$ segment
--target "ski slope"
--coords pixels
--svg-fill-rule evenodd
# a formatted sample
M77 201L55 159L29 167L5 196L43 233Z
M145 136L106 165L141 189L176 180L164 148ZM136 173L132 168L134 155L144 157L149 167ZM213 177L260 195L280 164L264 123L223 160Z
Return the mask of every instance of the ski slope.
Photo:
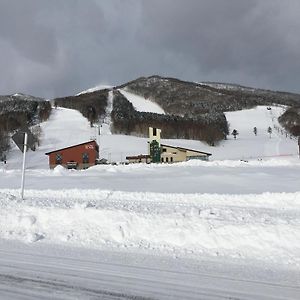
M25 201L20 201L19 190L21 175L22 154L16 147L9 153L7 166L0 166L0 293L6 299L89 299L93 298L108 299L298 299L300 295L300 208L299 173L300 163L297 152L297 142L286 135L277 122L277 116L282 113L283 107L272 107L271 111L264 106L253 109L226 113L230 126L230 130L237 129L239 134L236 140L231 136L217 147L211 147L199 141L175 140L163 140L164 143L210 152L212 156L209 162L195 161L173 164L101 165L82 171L66 170L61 167L49 170L46 152L86 141L94 137L100 145L100 156L116 162L125 161L126 155L147 153L147 138L110 134L110 113L112 106L111 92L107 113L101 128L90 128L87 120L77 111L61 108L53 109L49 120L41 124L42 134L41 146L34 152L27 152L27 166L25 186ZM266 131L269 126L273 128L271 139ZM254 125L259 130L256 137L253 132ZM139 105L148 108L139 97Z
M142 112L148 112L160 114L165 114L164 110L156 103L143 97L129 92L124 89L120 89L122 90L119 90L133 105L136 110Z

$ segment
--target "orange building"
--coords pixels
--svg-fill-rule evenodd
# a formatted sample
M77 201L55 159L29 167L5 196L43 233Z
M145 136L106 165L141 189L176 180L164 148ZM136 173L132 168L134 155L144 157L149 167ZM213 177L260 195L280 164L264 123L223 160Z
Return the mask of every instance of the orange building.
M71 169L85 169L96 164L96 162L99 157L99 147L95 140L83 143L79 144L56 150L44 154L49 155L49 165L51 169L55 168L57 165L61 165L66 168Z

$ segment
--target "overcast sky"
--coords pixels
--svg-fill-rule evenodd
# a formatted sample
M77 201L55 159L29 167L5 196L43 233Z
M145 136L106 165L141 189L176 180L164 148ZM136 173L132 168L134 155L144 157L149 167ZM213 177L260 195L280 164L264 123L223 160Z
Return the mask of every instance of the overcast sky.
M49 98L75 94L82 90L101 84L115 85L126 82L141 76L160 75L174 77L184 80L198 81L220 81L278 90L300 92L300 0L129 0L0 0L0 95L21 92Z

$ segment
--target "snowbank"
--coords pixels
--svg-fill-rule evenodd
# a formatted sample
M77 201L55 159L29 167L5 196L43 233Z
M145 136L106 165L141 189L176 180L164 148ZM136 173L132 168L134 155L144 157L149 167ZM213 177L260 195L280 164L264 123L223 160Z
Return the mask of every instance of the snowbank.
M266 193L259 195L166 194L156 193L132 193L95 190L27 191L27 201L19 201L18 190L0 190L0 238L20 240L26 242L34 242L64 244L93 248L125 248L137 251L158 251L162 253L177 253L187 255L210 255L252 258L287 264L300 264L300 193Z

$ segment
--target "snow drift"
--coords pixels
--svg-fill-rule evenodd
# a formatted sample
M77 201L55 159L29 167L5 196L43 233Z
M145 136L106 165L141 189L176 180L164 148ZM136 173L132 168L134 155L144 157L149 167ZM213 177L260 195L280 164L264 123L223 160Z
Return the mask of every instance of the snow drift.
M153 251L189 255L212 255L250 258L288 264L300 264L300 205L299 201L300 193L266 193L259 195L164 194L156 193L139 193L95 190L27 191L28 199L23 202L19 201L17 190L1 190L0 195L1 210L0 215L0 238L9 239L15 239L27 242L66 244L94 248L126 248L130 250Z

